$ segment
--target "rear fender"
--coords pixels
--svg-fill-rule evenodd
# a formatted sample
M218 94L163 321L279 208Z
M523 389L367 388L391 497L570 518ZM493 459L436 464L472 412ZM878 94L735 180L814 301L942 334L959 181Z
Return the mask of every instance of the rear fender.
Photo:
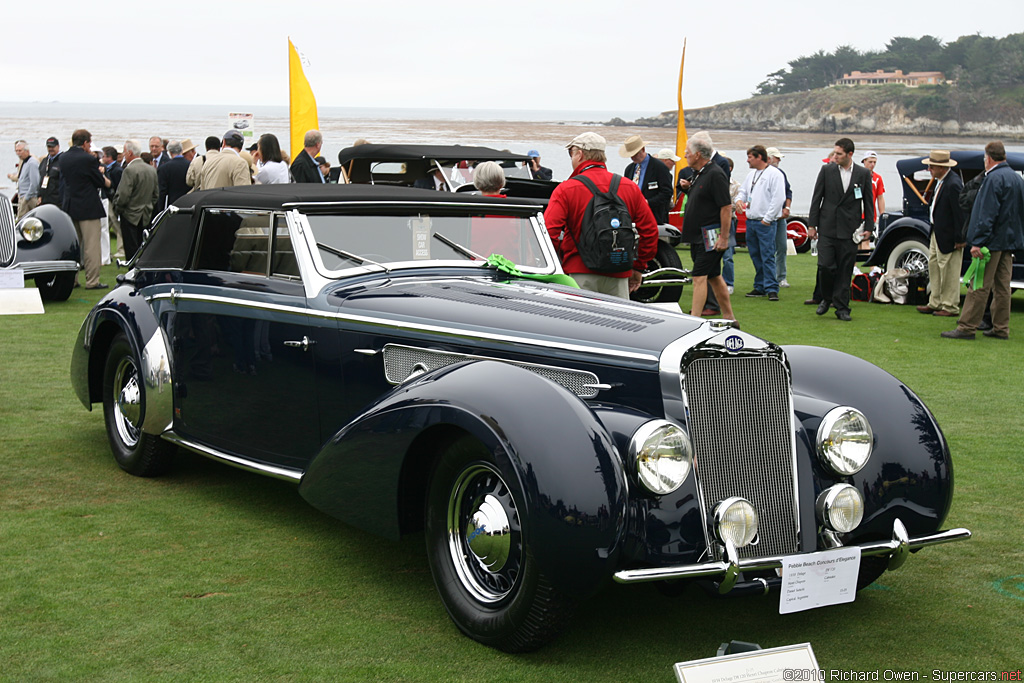
M414 513L422 516L422 502L433 463L453 436L468 432L490 451L506 482L520 490L525 504L520 512L522 528L540 568L559 588L580 598L591 593L610 575L621 547L626 505L626 482L614 439L587 404L564 388L525 369L494 361L460 363L427 374L396 388L328 441L302 478L299 491L313 506L348 523L393 537L403 532L401 509L410 500L420 504Z

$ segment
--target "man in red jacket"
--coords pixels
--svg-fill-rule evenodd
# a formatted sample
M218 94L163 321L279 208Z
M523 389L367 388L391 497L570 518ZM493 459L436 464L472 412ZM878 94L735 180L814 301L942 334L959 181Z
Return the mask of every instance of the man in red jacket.
M617 193L626 205L639 236L637 256L632 269L616 273L595 273L584 265L576 246L584 213L593 196L589 189L581 182L572 179L584 173L601 192L608 192L613 175L606 168L606 140L596 133L588 132L578 135L567 146L573 168L572 176L555 188L544 214L546 226L565 272L573 278L582 289L628 298L629 292L635 290L641 282L641 272L647 262L656 256L658 237L657 224L646 200L639 189L630 179L622 178Z

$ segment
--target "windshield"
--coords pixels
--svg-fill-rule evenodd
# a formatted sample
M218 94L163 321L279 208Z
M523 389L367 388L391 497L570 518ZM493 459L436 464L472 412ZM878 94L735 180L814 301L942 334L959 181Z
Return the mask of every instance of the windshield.
M545 253L541 248L533 222L529 216L467 215L444 215L417 213L408 215L333 215L311 214L307 216L323 265L327 270L338 271L362 265L383 264L427 265L431 262L444 261L482 264L435 237L436 233L485 258L493 254L500 254L524 269L531 271L550 271Z
M441 166L453 189L460 187L467 184L472 185L475 171L477 166L480 162L463 162L453 166ZM529 170L519 162L498 162L506 178L531 178Z

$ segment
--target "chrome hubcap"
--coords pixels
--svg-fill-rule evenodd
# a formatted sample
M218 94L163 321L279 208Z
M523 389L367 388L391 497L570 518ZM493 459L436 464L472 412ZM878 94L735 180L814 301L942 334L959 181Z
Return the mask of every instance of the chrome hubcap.
M115 406L114 415L114 421L119 437L129 449L138 443L141 414L141 391L139 386L137 369L132 358L123 358L119 364L115 373L113 386Z
M520 574L523 553L521 529L514 501L505 483L495 468L488 463L473 463L462 472L452 486L448 508L447 528L450 556L461 584L476 599L486 603L498 602L510 594Z
M909 273L928 272L928 255L916 249L912 249L904 253L898 260L897 267L907 269Z

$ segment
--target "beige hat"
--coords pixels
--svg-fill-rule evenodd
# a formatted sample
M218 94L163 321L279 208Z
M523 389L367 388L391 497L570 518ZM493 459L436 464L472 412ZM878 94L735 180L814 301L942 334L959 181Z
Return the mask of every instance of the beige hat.
M922 160L922 163L927 166L933 166L953 167L957 165L957 161L950 159L950 151L940 150L932 150L928 158Z
M677 162L682 159L674 153L670 148L662 148L654 157L661 160L671 160Z
M191 150L195 150L195 146L190 139L185 139L181 141L182 149L182 154L186 153Z
M628 158L633 156L646 146L646 144L640 135L634 135L627 138L623 145L619 149L619 155L622 157Z
M780 152L778 148L774 147L769 147L765 150L769 158L773 157L781 159L786 156Z
M566 150L575 147L587 151L599 150L604 151L607 145L605 138L593 132L586 132L578 135L569 143L566 146Z

